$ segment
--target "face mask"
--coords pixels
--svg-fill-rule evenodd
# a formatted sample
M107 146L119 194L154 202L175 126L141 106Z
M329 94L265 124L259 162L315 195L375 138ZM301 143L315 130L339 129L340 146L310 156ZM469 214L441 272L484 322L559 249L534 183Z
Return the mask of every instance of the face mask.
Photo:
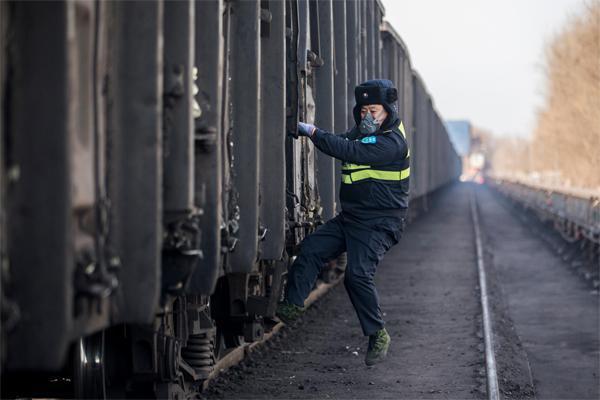
M370 112L367 112L365 117L361 120L359 127L360 132L365 135L369 135L375 133L378 129L378 125L373 117Z

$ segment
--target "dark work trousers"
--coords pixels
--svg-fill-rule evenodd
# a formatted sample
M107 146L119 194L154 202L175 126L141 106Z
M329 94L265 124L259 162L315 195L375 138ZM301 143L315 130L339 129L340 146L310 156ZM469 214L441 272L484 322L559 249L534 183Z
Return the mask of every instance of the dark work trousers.
M299 254L288 272L286 298L287 302L301 306L313 287L324 264L328 261L336 258L345 251L347 252L347 263L344 282L347 291L358 316L364 335L368 336L373 334L384 326L374 279L377 265L387 251L398 242L404 227L404 219L391 217L367 224L355 221L341 213L324 224L302 241Z

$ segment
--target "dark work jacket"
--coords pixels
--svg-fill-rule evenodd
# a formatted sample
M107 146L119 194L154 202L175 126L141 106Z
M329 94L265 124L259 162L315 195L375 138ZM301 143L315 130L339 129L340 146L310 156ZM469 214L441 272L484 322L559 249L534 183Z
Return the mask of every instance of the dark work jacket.
M409 161L409 153L407 143L399 128L400 120L394 117L387 128L383 128L374 134L375 140L359 133L356 127L345 134L333 134L317 128L312 137L312 141L319 150L346 163L368 165L377 170L395 170L408 167ZM341 184L340 197L343 214L353 219L366 223L388 217L403 218L408 207L409 178L398 181L383 181L375 179L366 179L350 184Z

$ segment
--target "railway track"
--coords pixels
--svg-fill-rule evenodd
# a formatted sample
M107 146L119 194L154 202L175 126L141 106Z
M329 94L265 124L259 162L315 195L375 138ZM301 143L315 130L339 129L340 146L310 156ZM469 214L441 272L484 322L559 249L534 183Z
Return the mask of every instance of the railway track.
M496 363L494 340L494 336L488 290L486 268L484 260L482 238L479 213L477 203L477 197L473 190L470 191L470 206L474 232L477 261L477 268L479 281L480 299L482 314L483 333L485 351L487 396L489 400L500 400L500 395L498 381L498 369Z
M567 398L598 399L598 387L599 366L598 358L599 344L597 288L590 288L590 281L579 277L583 265L576 265L589 256L589 242L569 243L556 231L553 222L541 223L536 209L531 206L525 208L521 203L501 195L498 190L491 190L484 187L478 194L478 208L481 224L485 233L485 253L490 253L488 282L499 288L507 313L503 315L495 310L493 323L499 324L507 316L511 322L511 330L518 335L519 349L524 355L528 370L533 389L536 398ZM496 347L499 360L501 392L504 396L507 388L504 382L506 371L505 342L499 342ZM497 338L501 341L503 332L500 326Z

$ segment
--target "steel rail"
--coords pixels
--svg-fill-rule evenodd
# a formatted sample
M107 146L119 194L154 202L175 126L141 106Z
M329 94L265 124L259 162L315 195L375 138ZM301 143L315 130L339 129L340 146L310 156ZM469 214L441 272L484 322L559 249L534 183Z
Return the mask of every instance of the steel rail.
M485 350L486 370L487 392L489 400L500 400L496 361L494 350L494 342L490 308L489 306L485 265L484 261L480 227L476 196L474 189L471 189L470 196L470 202L471 214L473 222L476 248L477 258L477 263L480 291L480 298L482 310Z

